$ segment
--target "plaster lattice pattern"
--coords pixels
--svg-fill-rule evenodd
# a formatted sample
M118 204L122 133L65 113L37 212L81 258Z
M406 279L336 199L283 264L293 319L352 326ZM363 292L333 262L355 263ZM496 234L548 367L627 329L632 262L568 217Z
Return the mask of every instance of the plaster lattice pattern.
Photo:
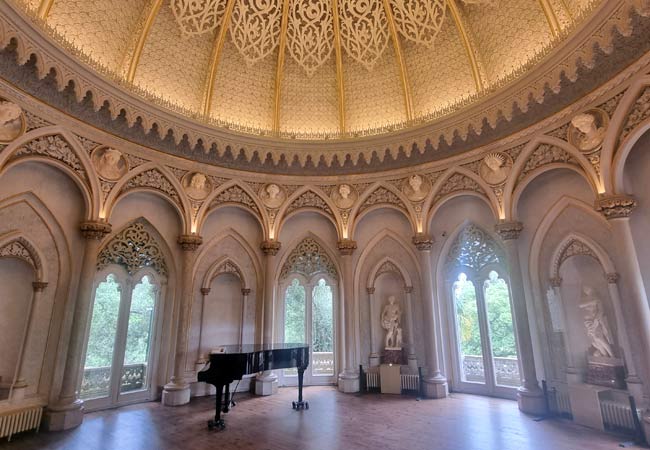
M576 165L579 165L575 158L561 148L546 144L541 144L528 158L525 165L518 178L517 183L521 182L526 176L528 174L537 168L552 163L568 163Z
M341 0L339 7L341 44L348 56L370 70L377 64L389 44L389 37L386 14L381 0L367 0L359 5L353 0Z
M474 191L484 193L484 191L476 181L462 174L456 173L451 176L445 181L436 195L434 201L435 202L447 195L459 191Z
M143 223L139 222L135 222L116 235L111 240L101 251L98 257L97 265L97 269L100 270L112 264L122 265L130 275L134 275L139 270L143 268L150 267L162 276L167 276L168 270L163 254L155 238L148 232Z
M26 132L32 131L32 130L45 127L53 125L51 123L32 113L24 110L24 114L26 119Z
M314 208L319 209L331 216L333 216L333 213L331 209L323 199L317 194L312 191L307 191L294 200L286 210L286 214L290 214L290 213L299 209L306 208Z
M200 107L214 39L215 32L183 39L179 28L169 7L166 3L160 9L143 50L134 80L135 84L163 98L189 110L196 110ZM177 63L182 60L182 64Z
M332 9L328 0L291 0L289 8L289 16L287 34L287 49L293 58L305 71L310 76L329 59L333 49L333 30Z
M115 71L121 70L121 63L130 41L130 37L134 32L141 13L147 2L143 0L55 0L53 4L47 21L52 26L68 40L86 52L94 55L100 63Z
M78 157L70 148L67 142L58 134L53 136L48 136L40 137L27 143L16 151L13 157L18 158L22 156L35 155L49 157L57 160L67 165L80 175L83 180L87 180L87 176L81 162Z
M620 141L624 140L634 129L638 125L650 116L650 87L647 87L634 105L621 134Z
M247 65L244 59L228 39L223 45L222 56L215 79L215 89L213 94L211 115L216 119L227 122L240 123L246 127L270 130L273 124L275 71L277 60L277 51L252 66Z
M576 239L572 239L564 245L557 258L554 262L553 273L556 278L560 279L560 269L563 263L568 259L575 256L588 256L598 261L598 258L591 248L585 243Z
M259 215L259 209L250 195L239 186L233 186L218 194L210 205L210 209L220 206L221 204L234 203L246 206Z
M267 1L263 2L251 0L240 0L234 3L229 31L233 43L243 57L247 64L251 65L273 53L278 45L280 35L282 11L282 2Z
M17 258L23 260L28 263L31 267L36 268L39 266L33 258L31 253L23 242L19 241L13 241L0 248L0 258L6 257L10 257Z
M137 175L128 181L122 190L123 192L127 192L130 190L142 187L151 188L163 192L179 205L181 205L181 201L178 193L166 176L156 169L152 169Z
M447 106L454 101L476 93L476 86L469 61L453 21L449 15L436 40L434 49L408 42L403 42L404 56L412 89L414 113L418 116L424 116ZM444 60L444 64L438 64L434 71L426 61ZM436 96L430 93L436 91Z
M501 248L488 233L475 225L471 224L463 229L455 239L448 254L446 265L448 270L466 267L472 269L477 272L483 268L491 264L501 264L506 262Z
M498 0L495 6L469 5L463 7L465 19L470 32L474 37L474 41L485 65L489 81L494 82L507 76L515 70L531 56L535 54L541 45L548 44L551 40L550 30L539 2L528 0Z
M371 207L375 205L382 204L388 204L393 205L406 211L407 209L401 199L393 192L383 187L378 187L368 196L362 204L359 209L360 212Z
M391 9L396 27L402 36L414 42L428 47L433 48L436 38L444 23L446 10L446 2L442 0L416 0L402 1L390 0Z
M301 274L309 278L314 275L320 273L326 274L334 279L338 279L338 273L334 264L323 248L313 238L306 238L295 247L290 254L284 264L280 273L280 279L286 279L290 274L295 273Z

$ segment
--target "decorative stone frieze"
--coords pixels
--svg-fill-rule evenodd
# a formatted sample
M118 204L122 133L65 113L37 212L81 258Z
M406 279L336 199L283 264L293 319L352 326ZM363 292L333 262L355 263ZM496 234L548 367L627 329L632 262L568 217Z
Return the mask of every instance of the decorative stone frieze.
M419 233L412 237L412 242L419 251L430 251L432 248L435 242L432 236L424 233Z
M26 262L35 269L40 268L40 261L38 261L38 257L27 241L21 238L19 238L4 245L0 250L0 258L4 257L8 257L20 259Z
M48 284L48 282L38 281L36 281L32 283L32 285L34 292L42 292L47 288Z
M242 287L241 292L243 296L246 296L250 295L251 291L251 289L249 288L243 288Z
M300 195L294 200L290 204L286 211L286 214L290 214L290 213L299 209L306 208L312 208L320 210L333 217L333 212L329 206L321 196L314 192L310 190Z
M629 114L626 122L620 137L621 142L642 122L650 116L650 87L647 87L642 93L637 100Z
M406 294L410 294L413 293L413 288L414 290L413 286L406 286L405 285L404 290Z
M177 241L183 251L196 251L203 241L203 237L196 235L180 235Z
M363 211L375 205L382 204L387 204L395 206L401 209L406 211L407 209L402 200L393 192L389 190L384 187L380 186L371 193L364 201L360 206L359 211Z
M357 242L351 239L343 239L337 242L337 247L342 256L347 256L352 255L357 248Z
M51 158L60 162L71 168L75 172L84 180L87 181L87 175L79 158L71 148L66 140L61 135L52 135L39 137L21 146L14 154L13 158L18 158L28 156L41 156Z
M180 205L181 203L180 197L177 191L167 177L157 169L150 169L131 178L125 185L121 191L126 192L138 188L149 188L160 191L165 194L177 204Z
M503 240L509 240L518 239L520 234L523 229L523 223L515 221L513 222L500 222L495 226L495 230Z
M469 268L478 272L488 265L497 264L501 264L505 262L505 256L502 249L495 241L490 234L473 224L470 224L462 229L454 241L447 256L446 265L448 272L458 268Z
M620 278L620 275L617 273L615 272L611 272L613 273L607 273L606 275L606 279L608 284L617 284Z
M375 292L375 288L373 287L370 287L366 288L367 293L370 295L374 294Z
M211 209L217 207L222 204L233 203L244 205L259 215L259 208L251 196L243 189L239 186L235 185L226 189L215 197L210 206Z
M157 241L148 231L142 222L134 222L113 237L110 241L101 251L97 259L97 270L100 270L112 264L122 265L131 276L139 270L146 267L150 267L159 274L166 277L168 273L168 268L161 249Z
M307 238L302 241L293 249L282 267L280 274L280 279L284 279L293 273L301 274L310 279L314 275L320 273L326 274L335 279L339 278L335 265L327 253L315 239L311 238Z
M581 240L573 238L565 242L559 250L553 262L553 274L556 279L560 279L560 269L563 263L568 259L577 256L587 256L599 261L597 255L589 245Z
M110 223L99 221L87 221L80 224L81 233L85 239L89 239L100 240L104 238L108 234L112 231L112 227Z
M211 288L205 288L205 287L200 289L201 294L205 296L206 295L207 295L211 292Z
M637 201L633 197L626 195L615 195L613 196L603 196L597 199L595 205L596 210L604 215L606 219L611 220L609 219L628 218L637 205Z
M260 245L260 247L262 251L265 255L276 256L279 251L281 247L281 243L279 241L275 240L264 240Z

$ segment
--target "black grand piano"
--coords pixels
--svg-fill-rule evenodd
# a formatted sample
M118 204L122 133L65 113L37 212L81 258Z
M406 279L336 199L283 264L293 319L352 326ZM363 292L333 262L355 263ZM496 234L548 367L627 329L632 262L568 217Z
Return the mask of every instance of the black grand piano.
M209 429L224 430L225 423L221 416L222 411L227 413L231 405L230 384L235 380L241 380L245 374L253 374L264 371L292 368L297 368L298 374L298 401L293 403L293 409L309 409L308 402L304 401L302 394L304 370L309 366L309 346L305 344L280 344L249 345L231 345L220 347L218 352L211 353L210 360L202 371L198 372L198 381L213 384L216 388L216 398L215 419L208 422ZM225 387L225 401L221 401Z

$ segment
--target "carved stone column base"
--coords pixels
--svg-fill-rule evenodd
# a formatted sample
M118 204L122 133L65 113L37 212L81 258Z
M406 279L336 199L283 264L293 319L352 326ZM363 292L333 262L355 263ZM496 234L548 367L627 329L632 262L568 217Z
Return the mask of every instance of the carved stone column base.
M423 381L424 395L428 398L439 399L444 398L448 396L448 384L446 379L441 376L437 376L439 377L425 378Z
M74 403L66 405L53 405L48 407L44 415L43 428L48 431L61 431L74 428L82 424L84 415L83 401L77 399Z
M407 363L409 368L412 372L413 373L417 373L418 371L418 364L417 357L413 354L409 354L411 355L408 355Z
M255 394L261 396L267 396L272 395L277 393L278 389L278 378L276 374L272 372L264 372L256 378L255 383Z
M533 415L543 415L547 413L546 402L542 390L540 389L529 390L522 387L518 389L517 396L519 410L525 413Z
M380 363L380 355L376 353L371 353L369 357L369 366L372 367L378 366Z
M359 373L355 372L341 372L338 377L338 391L345 393L354 393L359 392L360 388L359 381Z
M190 394L191 392L189 384L185 383L183 384L179 384L172 382L165 385L162 394L162 404L166 406L178 406L186 404L190 402Z
M11 401L15 403L24 400L28 385L23 381L22 383L19 379L13 387L12 393L11 396Z

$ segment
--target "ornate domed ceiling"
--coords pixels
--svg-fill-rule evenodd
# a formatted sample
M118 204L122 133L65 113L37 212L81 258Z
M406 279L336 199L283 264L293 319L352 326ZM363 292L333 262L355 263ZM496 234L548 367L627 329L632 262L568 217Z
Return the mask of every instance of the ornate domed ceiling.
M585 0L22 0L23 6L61 45L135 93L197 121L249 134L304 139L330 139L373 135L434 121L484 97L528 70L567 36L601 1Z

